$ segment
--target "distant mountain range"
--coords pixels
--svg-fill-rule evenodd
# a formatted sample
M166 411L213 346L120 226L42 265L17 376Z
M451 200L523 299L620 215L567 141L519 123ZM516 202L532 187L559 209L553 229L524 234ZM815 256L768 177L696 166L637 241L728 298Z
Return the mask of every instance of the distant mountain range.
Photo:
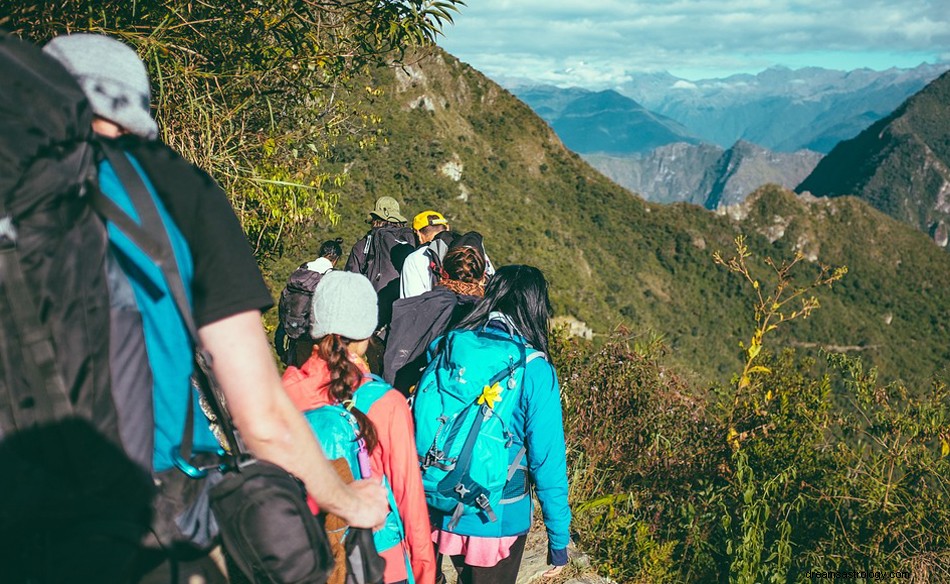
M739 141L726 151L715 145L678 143L662 146L648 153L629 156L614 156L602 154L585 154L583 158L613 181L651 201L663 203L688 202L712 209L741 202L748 195L764 184L771 183L790 189L794 188L811 172L822 157L819 153L805 150L793 153L773 152L745 141Z
M598 153L621 155L647 152L664 145L679 142L697 144L702 141L682 125L669 118L651 112L635 101L612 90L596 92L574 89L561 90L553 87L539 87L526 90L518 96L531 106L552 128L568 148L580 154Z
M660 145L657 141L697 143L701 140L727 149L741 139L780 152L792 152L804 149L827 153L841 140L852 138L873 122L889 114L911 95L950 68L950 64L924 64L912 69L889 69L883 72L861 69L848 72L816 68L792 69L775 67L754 75L736 75L721 79L690 81L665 73L633 75L631 80L612 91L592 92L576 88L563 89L550 86L513 85L509 88L551 125L568 147L580 153L642 153ZM565 112L578 119L571 106L578 100L583 100L582 118L592 122L591 130L586 137L580 124L562 124ZM645 128L642 140L630 135L630 129ZM635 117L629 122L620 115L624 111L635 112ZM617 94L628 97L632 103L620 105ZM605 112L601 117L598 112L599 103Z
M880 210L929 234L940 247L947 247L950 222L950 71L939 77L885 118L878 121L854 138L838 144L797 188L798 193L807 191L817 196L834 197L844 195L856 195Z

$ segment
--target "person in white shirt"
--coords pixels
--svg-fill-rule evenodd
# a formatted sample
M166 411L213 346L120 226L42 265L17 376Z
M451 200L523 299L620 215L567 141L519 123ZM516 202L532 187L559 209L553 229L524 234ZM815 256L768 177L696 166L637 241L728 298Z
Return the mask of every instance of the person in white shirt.
M419 242L419 247L406 258L400 276L400 298L406 298L419 295L432 290L433 284L441 274L433 274L432 266L437 266L441 272L441 262L451 242L452 235L448 221L442 214L432 210L428 210L416 215L413 220L412 225Z

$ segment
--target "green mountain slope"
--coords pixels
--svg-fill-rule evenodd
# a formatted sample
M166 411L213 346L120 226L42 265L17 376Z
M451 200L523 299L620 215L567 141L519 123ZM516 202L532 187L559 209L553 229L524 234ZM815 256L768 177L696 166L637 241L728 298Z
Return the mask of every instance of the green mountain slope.
M947 245L947 223L950 216L950 73L945 73L907 101L889 116L877 122L853 139L841 143L832 150L797 188L799 192L808 191L815 195L832 197L849 194L858 196L885 213L932 235L940 247Z
M376 91L369 108L381 120L377 146L337 151L335 161L349 173L340 204L344 223L337 228L315 228L312 238L271 269L280 280L326 236L343 235L348 246L365 231L365 213L377 196L391 195L402 201L406 216L430 208L444 212L456 230L480 230L495 264L528 263L541 267L550 278L556 313L581 320L601 334L624 322L638 333L660 332L672 348L672 359L706 379L726 380L739 364L738 342L752 332L751 298L740 281L712 263L714 250L730 253L736 234L745 233L753 253L789 259L798 249L831 265L847 264L852 272L833 291L821 293L822 309L814 317L787 328L781 341L808 348L829 344L867 355L887 376L903 376L918 382L940 368L950 355L945 341L950 312L950 256L927 244L926 237L854 199L805 201L778 187L761 189L743 204L717 215L688 204L650 204L606 179L565 148L548 126L520 101L476 71L448 55L438 52L400 70L381 70L365 84ZM808 262L806 277L818 270Z

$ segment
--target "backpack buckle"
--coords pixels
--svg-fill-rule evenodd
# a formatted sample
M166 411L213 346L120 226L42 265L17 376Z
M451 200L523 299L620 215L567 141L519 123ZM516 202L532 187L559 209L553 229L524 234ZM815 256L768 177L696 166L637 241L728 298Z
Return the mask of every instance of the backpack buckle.
M422 468L428 468L437 465L439 460L441 460L444 456L444 452L436 449L431 449L426 453L422 463Z
M483 493L477 496L475 500L476 505L483 510L490 508L490 503L488 497Z
M510 390L514 390L517 385L515 378L515 371L516 369L514 364L513 357L509 356L509 361L508 368L509 372L507 384L507 388Z

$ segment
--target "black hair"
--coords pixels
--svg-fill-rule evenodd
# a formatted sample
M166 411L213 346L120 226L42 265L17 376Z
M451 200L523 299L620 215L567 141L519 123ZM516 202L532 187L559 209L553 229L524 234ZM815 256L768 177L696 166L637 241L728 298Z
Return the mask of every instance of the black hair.
M332 262L336 262L341 257L343 252L342 249L343 237L339 237L333 240L328 240L323 242L319 250L318 257L322 257L327 259Z
M491 312L501 312L510 318L513 325L531 346L546 353L548 352L548 327L552 312L547 283L542 272L537 268L525 265L511 265L500 268L491 279L487 286L484 297L469 315L459 323L458 328L467 329L477 329L487 324Z

